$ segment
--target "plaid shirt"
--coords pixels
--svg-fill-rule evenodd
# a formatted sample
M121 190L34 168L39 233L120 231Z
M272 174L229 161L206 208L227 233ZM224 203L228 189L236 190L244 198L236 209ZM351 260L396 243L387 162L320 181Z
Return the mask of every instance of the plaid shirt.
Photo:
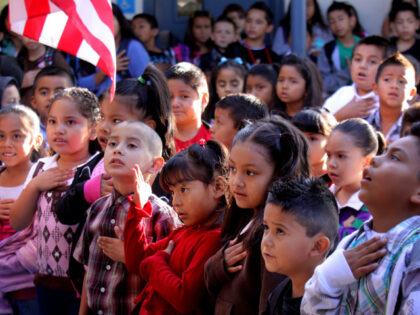
M335 278L343 277L343 272L334 273L332 269L321 268L323 272L319 272L318 268L327 265L330 258L322 265L317 268L312 278L307 282L301 310L303 314L388 314L387 309L389 305L397 305L397 298L401 297L401 306L394 311L404 314L418 314L418 299L420 295L420 270L417 262L410 260L414 243L420 241L420 216L413 216L397 225L385 234L388 240L386 247L388 253L378 261L379 265L376 270L358 279L349 279L346 285L340 287L337 283L346 281L332 281L323 275L327 273L333 274ZM378 234L370 228L373 221L369 220L360 230L348 238L342 241L349 242L345 248L353 248ZM348 266L339 266L335 263L336 270L342 270L349 269Z
M385 138L387 144L389 144L396 140L400 139L400 134L402 126L402 116L401 114L399 118L397 121L392 127L389 131ZM366 118L367 122L369 122L375 129L376 130L382 132L381 125L380 109L376 109L370 116ZM407 109L409 105L408 104L402 109Z
M97 245L98 236L116 237L114 231L115 224L123 230L130 205L130 196L122 196L115 192L98 200L90 208L84 229L74 252L75 259L88 266L86 280L86 287L88 306L97 314L130 314L134 307L134 300L142 288L142 281L138 274L132 274L128 273L123 263L116 262L107 257ZM171 207L152 194L149 199L153 208L152 216L148 221L146 230L148 240L155 241L164 238L175 228L179 225L179 220Z

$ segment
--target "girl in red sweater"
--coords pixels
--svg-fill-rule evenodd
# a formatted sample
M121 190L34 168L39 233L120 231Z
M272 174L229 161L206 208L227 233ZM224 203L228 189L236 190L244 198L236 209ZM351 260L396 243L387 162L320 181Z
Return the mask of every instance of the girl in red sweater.
M148 283L136 300L138 314L178 314L192 313L197 314L210 313L211 309L204 282L203 274L205 262L220 248L220 229L221 215L226 207L225 191L227 186L226 175L226 166L227 150L217 142L201 140L199 144L194 144L187 149L179 153L169 160L161 172L160 181L163 188L172 193L173 206L185 226L174 231L166 238L155 243L149 243L146 237L143 218L150 216L151 207L143 193L144 189L140 188L143 184L141 172L138 167L134 170L137 180L137 187L134 194L133 203L129 211L124 232L124 243L126 259L126 268L131 272L137 272Z

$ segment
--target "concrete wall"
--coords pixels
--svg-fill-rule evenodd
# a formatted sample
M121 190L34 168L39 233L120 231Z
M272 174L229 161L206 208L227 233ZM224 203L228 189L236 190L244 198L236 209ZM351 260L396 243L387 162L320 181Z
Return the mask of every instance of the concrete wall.
M368 34L374 35L381 35L381 29L384 18L386 17L390 9L391 5L391 0L347 0L348 3L354 6L357 11L361 25L365 28ZM329 6L334 0L318 0L322 12L325 14ZM285 13L290 1L294 0L285 0Z

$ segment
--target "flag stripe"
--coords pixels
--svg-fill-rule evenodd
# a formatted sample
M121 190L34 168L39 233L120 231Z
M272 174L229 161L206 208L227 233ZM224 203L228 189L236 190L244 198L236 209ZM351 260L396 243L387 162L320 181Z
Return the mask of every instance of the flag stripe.
M69 53L94 64L106 73L112 79L111 96L113 96L115 88L116 64L115 44L113 32L113 14L110 0L12 0L9 9L11 29L27 37Z

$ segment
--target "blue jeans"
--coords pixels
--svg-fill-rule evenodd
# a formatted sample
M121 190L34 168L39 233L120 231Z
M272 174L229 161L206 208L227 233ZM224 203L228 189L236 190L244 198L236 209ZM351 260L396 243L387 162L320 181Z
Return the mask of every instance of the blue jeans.
M45 315L78 315L79 310L80 306L80 298L77 297L76 292L73 292L57 290L38 285L36 285L37 298L39 307L40 314Z
M38 303L36 298L32 298L34 299L22 300L9 300L13 310L13 314L16 315L37 315L41 314L39 312Z

